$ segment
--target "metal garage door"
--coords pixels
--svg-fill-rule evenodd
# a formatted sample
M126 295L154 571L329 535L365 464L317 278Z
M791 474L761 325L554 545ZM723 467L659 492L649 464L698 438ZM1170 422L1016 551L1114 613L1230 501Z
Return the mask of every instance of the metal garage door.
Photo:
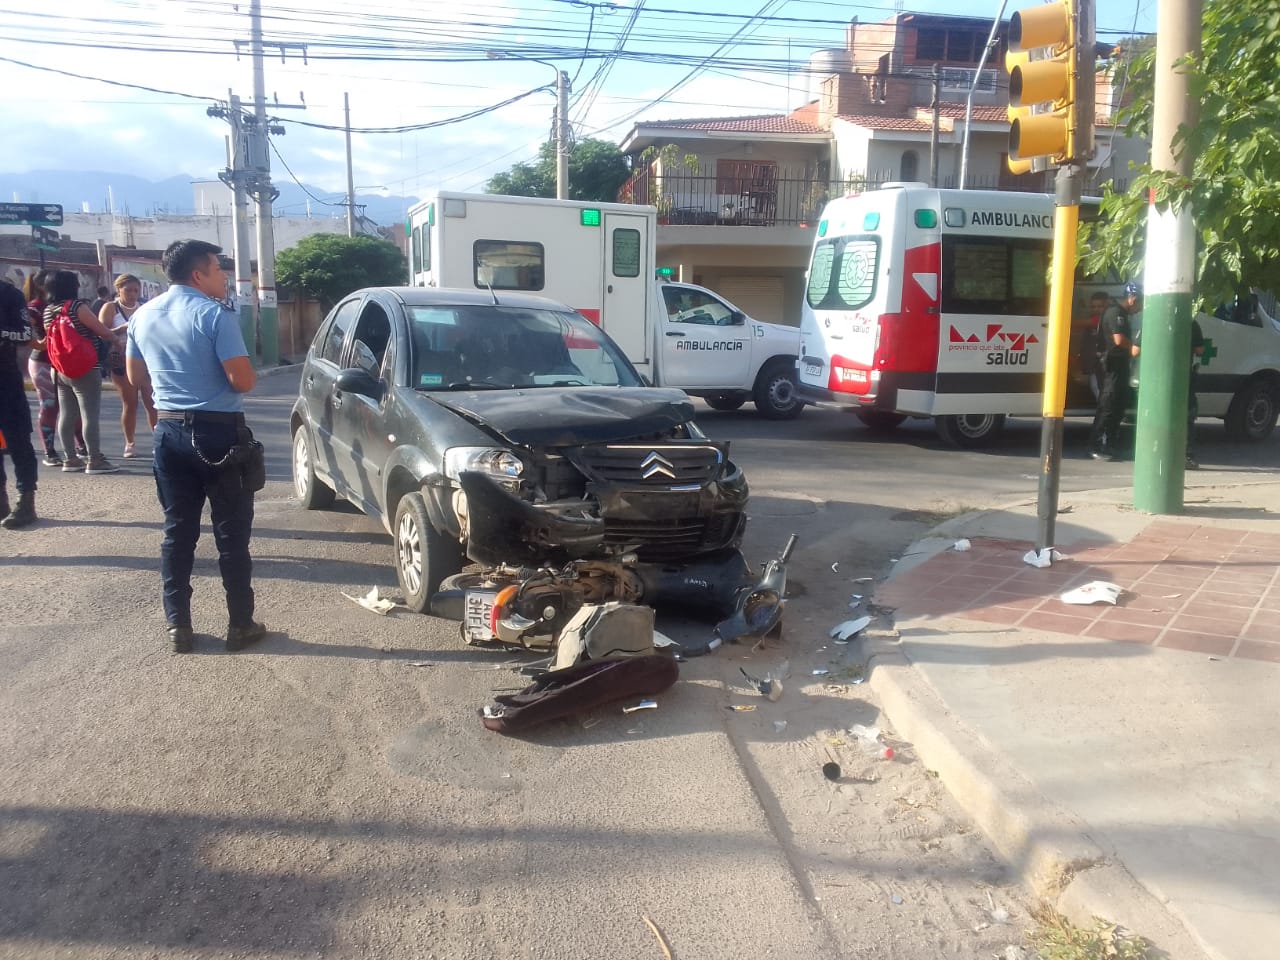
M715 286L716 291L732 302L754 319L765 322L786 324L784 285L782 277L721 277Z

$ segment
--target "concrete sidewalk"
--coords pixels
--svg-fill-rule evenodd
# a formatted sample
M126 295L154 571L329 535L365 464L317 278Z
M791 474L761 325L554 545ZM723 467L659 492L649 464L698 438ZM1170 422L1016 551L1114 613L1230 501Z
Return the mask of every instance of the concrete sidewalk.
M911 550L876 593L877 603L894 609L895 631L866 639L871 679L898 734L915 742L918 752L1035 888L1076 918L1099 915L1129 926L1171 957L1264 960L1280 953L1280 606L1280 482L1188 489L1183 517L1152 517L1131 510L1129 489L1062 497L1056 541L1065 558L1044 570L1023 563L1037 532L1035 503L959 517ZM1098 579L1125 588L1118 605L1073 606L1059 599L1065 590ZM972 540L967 553L951 549L957 537Z

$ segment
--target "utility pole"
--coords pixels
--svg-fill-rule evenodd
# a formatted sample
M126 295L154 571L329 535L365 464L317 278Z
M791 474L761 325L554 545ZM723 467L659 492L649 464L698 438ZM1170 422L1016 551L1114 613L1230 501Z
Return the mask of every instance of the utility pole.
M556 167L557 199L565 200L569 198L568 156L569 146L568 97L570 82L566 71L557 69L556 149Z
M1182 512L1184 491L1189 372L1191 358L1192 290L1195 277L1195 231L1190 209L1158 209L1152 190L1148 211L1144 272L1145 301L1141 335L1141 380L1138 398L1134 479L1134 507L1147 512L1162 514ZM1156 75L1152 137L1152 168L1179 178L1191 177L1194 159L1185 145L1175 151L1173 142L1180 126L1194 127L1198 121L1198 104L1189 91L1187 73L1178 61L1201 50L1202 0L1160 0L1157 17Z
M240 98L229 92L229 118L232 126L231 151L227 181L233 192L233 251L235 263L237 307L239 311L241 331L247 346L254 344L257 325L257 313L253 293L252 250L249 237L249 219L245 184L248 153L243 121L244 117Z
M253 152L256 168L253 188L257 199L258 291L258 332L261 363L265 366L276 366L279 360L278 304L275 286L275 248L271 206L278 193L271 185L266 105L261 0L251 0L250 9L251 26L250 47L253 75L256 148Z
M344 107L346 151L347 191L347 236L352 239L355 235L355 201L350 112L349 94L344 92Z
M940 119L940 72L939 65L935 62L932 69L932 128L930 146L930 176L929 185L933 188L937 187L939 160L938 156Z

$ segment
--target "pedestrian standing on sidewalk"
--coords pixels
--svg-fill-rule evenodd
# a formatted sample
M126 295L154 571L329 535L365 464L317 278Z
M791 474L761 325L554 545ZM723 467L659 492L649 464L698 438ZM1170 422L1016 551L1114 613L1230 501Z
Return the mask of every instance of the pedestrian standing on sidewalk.
M8 281L0 281L0 430L12 462L18 496L16 505L10 505L3 460L0 456L0 525L7 529L19 529L35 522L34 496L36 489L37 461L31 441L32 424L22 371L18 359L18 349L32 340L26 301L22 293Z
M156 425L156 412L149 388L140 390L132 385L127 378L125 366L125 350L129 320L140 306L141 282L137 276L123 273L114 280L116 297L105 304L98 315L103 325L111 329L113 336L108 354L107 366L108 372L121 397L122 404L121 423L125 441L123 457L129 459L136 457L135 440L139 400L144 407L149 427L153 432Z
M1096 460L1119 460L1123 458L1119 443L1120 426L1127 408L1130 393L1129 382L1131 357L1136 355L1131 332L1130 317L1141 310L1142 292L1136 283L1128 283L1119 302L1108 306L1104 312L1098 330L1098 371L1099 389L1098 404L1091 432L1091 456Z
M57 425L59 406L53 371L47 353L46 333L43 316L48 297L46 288L53 271L42 270L28 277L26 295L33 336L28 363L28 375L35 389L38 403L38 423L44 454L44 465L51 467L62 467L63 461L57 450ZM77 422L74 429L76 456L87 457L81 424Z
M250 546L256 484L245 482L239 466L227 463L249 435L242 411L242 396L256 386L256 375L244 345L237 317L219 302L227 296L227 280L219 259L220 248L202 240L181 240L168 246L161 261L172 287L144 305L131 318L127 336L126 365L130 382L137 388L151 387L159 417L153 440L153 472L165 520L160 560L168 638L175 653L190 652L193 642L190 581L204 504L208 499L228 613L227 650L239 650L264 638L267 628L255 621Z
M65 451L72 451L77 421L82 425L88 456L87 462L69 452L62 465L63 472L83 472L90 475L113 473L119 469L103 455L100 445L100 410L103 374L102 366L96 365L82 376L71 378L56 370L53 375L59 401L58 432ZM95 337L103 344L110 342L111 332L79 297L79 277L73 271L55 271L48 285L49 301L44 310L45 331L51 332L54 323L65 310L79 334L93 341Z

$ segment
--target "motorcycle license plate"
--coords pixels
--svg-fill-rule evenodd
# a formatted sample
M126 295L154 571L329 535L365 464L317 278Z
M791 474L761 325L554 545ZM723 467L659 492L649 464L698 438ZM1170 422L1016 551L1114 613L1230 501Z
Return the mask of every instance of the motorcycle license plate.
M495 590L468 590L465 595L464 618L464 628L467 641L485 642L496 638L490 627L490 620L497 594Z
M807 376L815 377L820 375L822 371L822 365L817 363L806 363L804 370Z

